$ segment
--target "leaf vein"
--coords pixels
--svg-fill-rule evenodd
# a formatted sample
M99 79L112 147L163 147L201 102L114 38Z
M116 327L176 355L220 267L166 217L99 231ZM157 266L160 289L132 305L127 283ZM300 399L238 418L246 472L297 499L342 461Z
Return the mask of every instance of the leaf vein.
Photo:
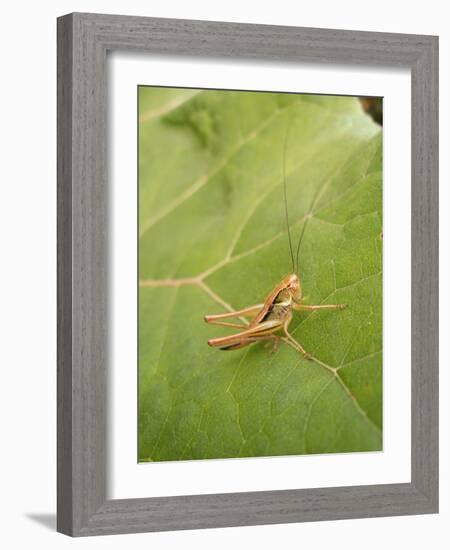
M186 201L210 181L212 177L218 173L243 147L253 140L278 116L283 113L298 102L290 104L286 107L276 110L266 119L239 141L236 147L232 148L230 152L226 155L209 171L201 176L196 180L181 194L164 208L162 208L159 214L143 223L140 233L140 238L154 225L161 220Z
M169 113L175 110L182 105L186 103L192 99L201 92L196 92L191 95L187 98L182 96L172 100L158 108L149 110L144 113L139 119L139 123L145 123L153 119L160 117Z

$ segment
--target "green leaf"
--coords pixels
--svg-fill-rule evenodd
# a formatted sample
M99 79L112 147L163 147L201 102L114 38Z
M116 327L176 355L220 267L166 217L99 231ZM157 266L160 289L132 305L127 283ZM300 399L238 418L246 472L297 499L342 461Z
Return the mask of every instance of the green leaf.
M187 90L140 87L139 180L139 461L149 461L382 450L382 220L381 129L363 112L357 98L287 94ZM284 341L274 354L261 343L228 353L207 346L207 340L234 330L206 324L202 316L261 303L281 278L292 271L283 202L283 175L284 141L289 127L285 163L289 215L295 246L305 223L299 266L305 304L346 303L346 310L295 314L289 331L314 358L308 361Z

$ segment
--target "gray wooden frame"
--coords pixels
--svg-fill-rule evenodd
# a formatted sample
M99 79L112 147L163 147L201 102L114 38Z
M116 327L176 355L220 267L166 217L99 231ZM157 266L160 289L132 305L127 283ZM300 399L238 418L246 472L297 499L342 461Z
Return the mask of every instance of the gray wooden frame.
M396 515L435 513L438 509L438 37L427 36L164 19L77 13L58 18L58 483L57 530L74 536L295 522ZM411 68L412 75L412 447L412 479L410 483L378 485L120 500L106 500L106 430L108 307L107 271L108 229L108 190L106 150L106 53L110 50L131 50L148 53L289 61L305 61L336 64L360 64Z

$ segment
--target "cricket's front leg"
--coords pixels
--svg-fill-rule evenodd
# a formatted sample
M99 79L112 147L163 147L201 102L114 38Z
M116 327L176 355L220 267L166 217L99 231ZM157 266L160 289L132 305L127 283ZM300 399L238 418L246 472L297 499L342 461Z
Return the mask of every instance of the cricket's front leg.
M267 341L267 346L265 347L269 347L269 353L274 354L278 351L281 338L281 336L277 335L273 334L275 335L270 335L266 337Z
M311 354L306 351L293 337L289 332L288 329L289 324L292 318L288 318L290 319L287 319L283 326L283 330L286 337L293 347L298 351L307 359L311 359Z
M297 311L313 311L323 309L334 309L341 310L347 307L347 305L345 304L334 304L312 305L308 305L297 303L299 304L293 304L293 308Z

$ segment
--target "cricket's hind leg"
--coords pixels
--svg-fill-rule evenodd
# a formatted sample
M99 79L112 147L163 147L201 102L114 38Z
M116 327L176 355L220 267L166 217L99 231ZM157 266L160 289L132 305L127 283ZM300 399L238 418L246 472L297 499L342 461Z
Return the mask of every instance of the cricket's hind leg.
M246 347L246 346L257 342L266 341L270 347L270 353L274 353L278 350L281 337L277 335L272 334L259 337L249 338L241 342L218 348L221 350L227 351L236 350L240 348Z
M255 317L262 308L264 304L258 304L243 309L224 313L212 315L204 315L204 321L211 324L224 324L217 321L221 321L224 319L243 316L246 317ZM224 325L227 326L232 326L230 325Z
M239 349L251 344L257 341L259 339L253 338L248 338L239 342L219 347L220 350L226 351L230 351Z

